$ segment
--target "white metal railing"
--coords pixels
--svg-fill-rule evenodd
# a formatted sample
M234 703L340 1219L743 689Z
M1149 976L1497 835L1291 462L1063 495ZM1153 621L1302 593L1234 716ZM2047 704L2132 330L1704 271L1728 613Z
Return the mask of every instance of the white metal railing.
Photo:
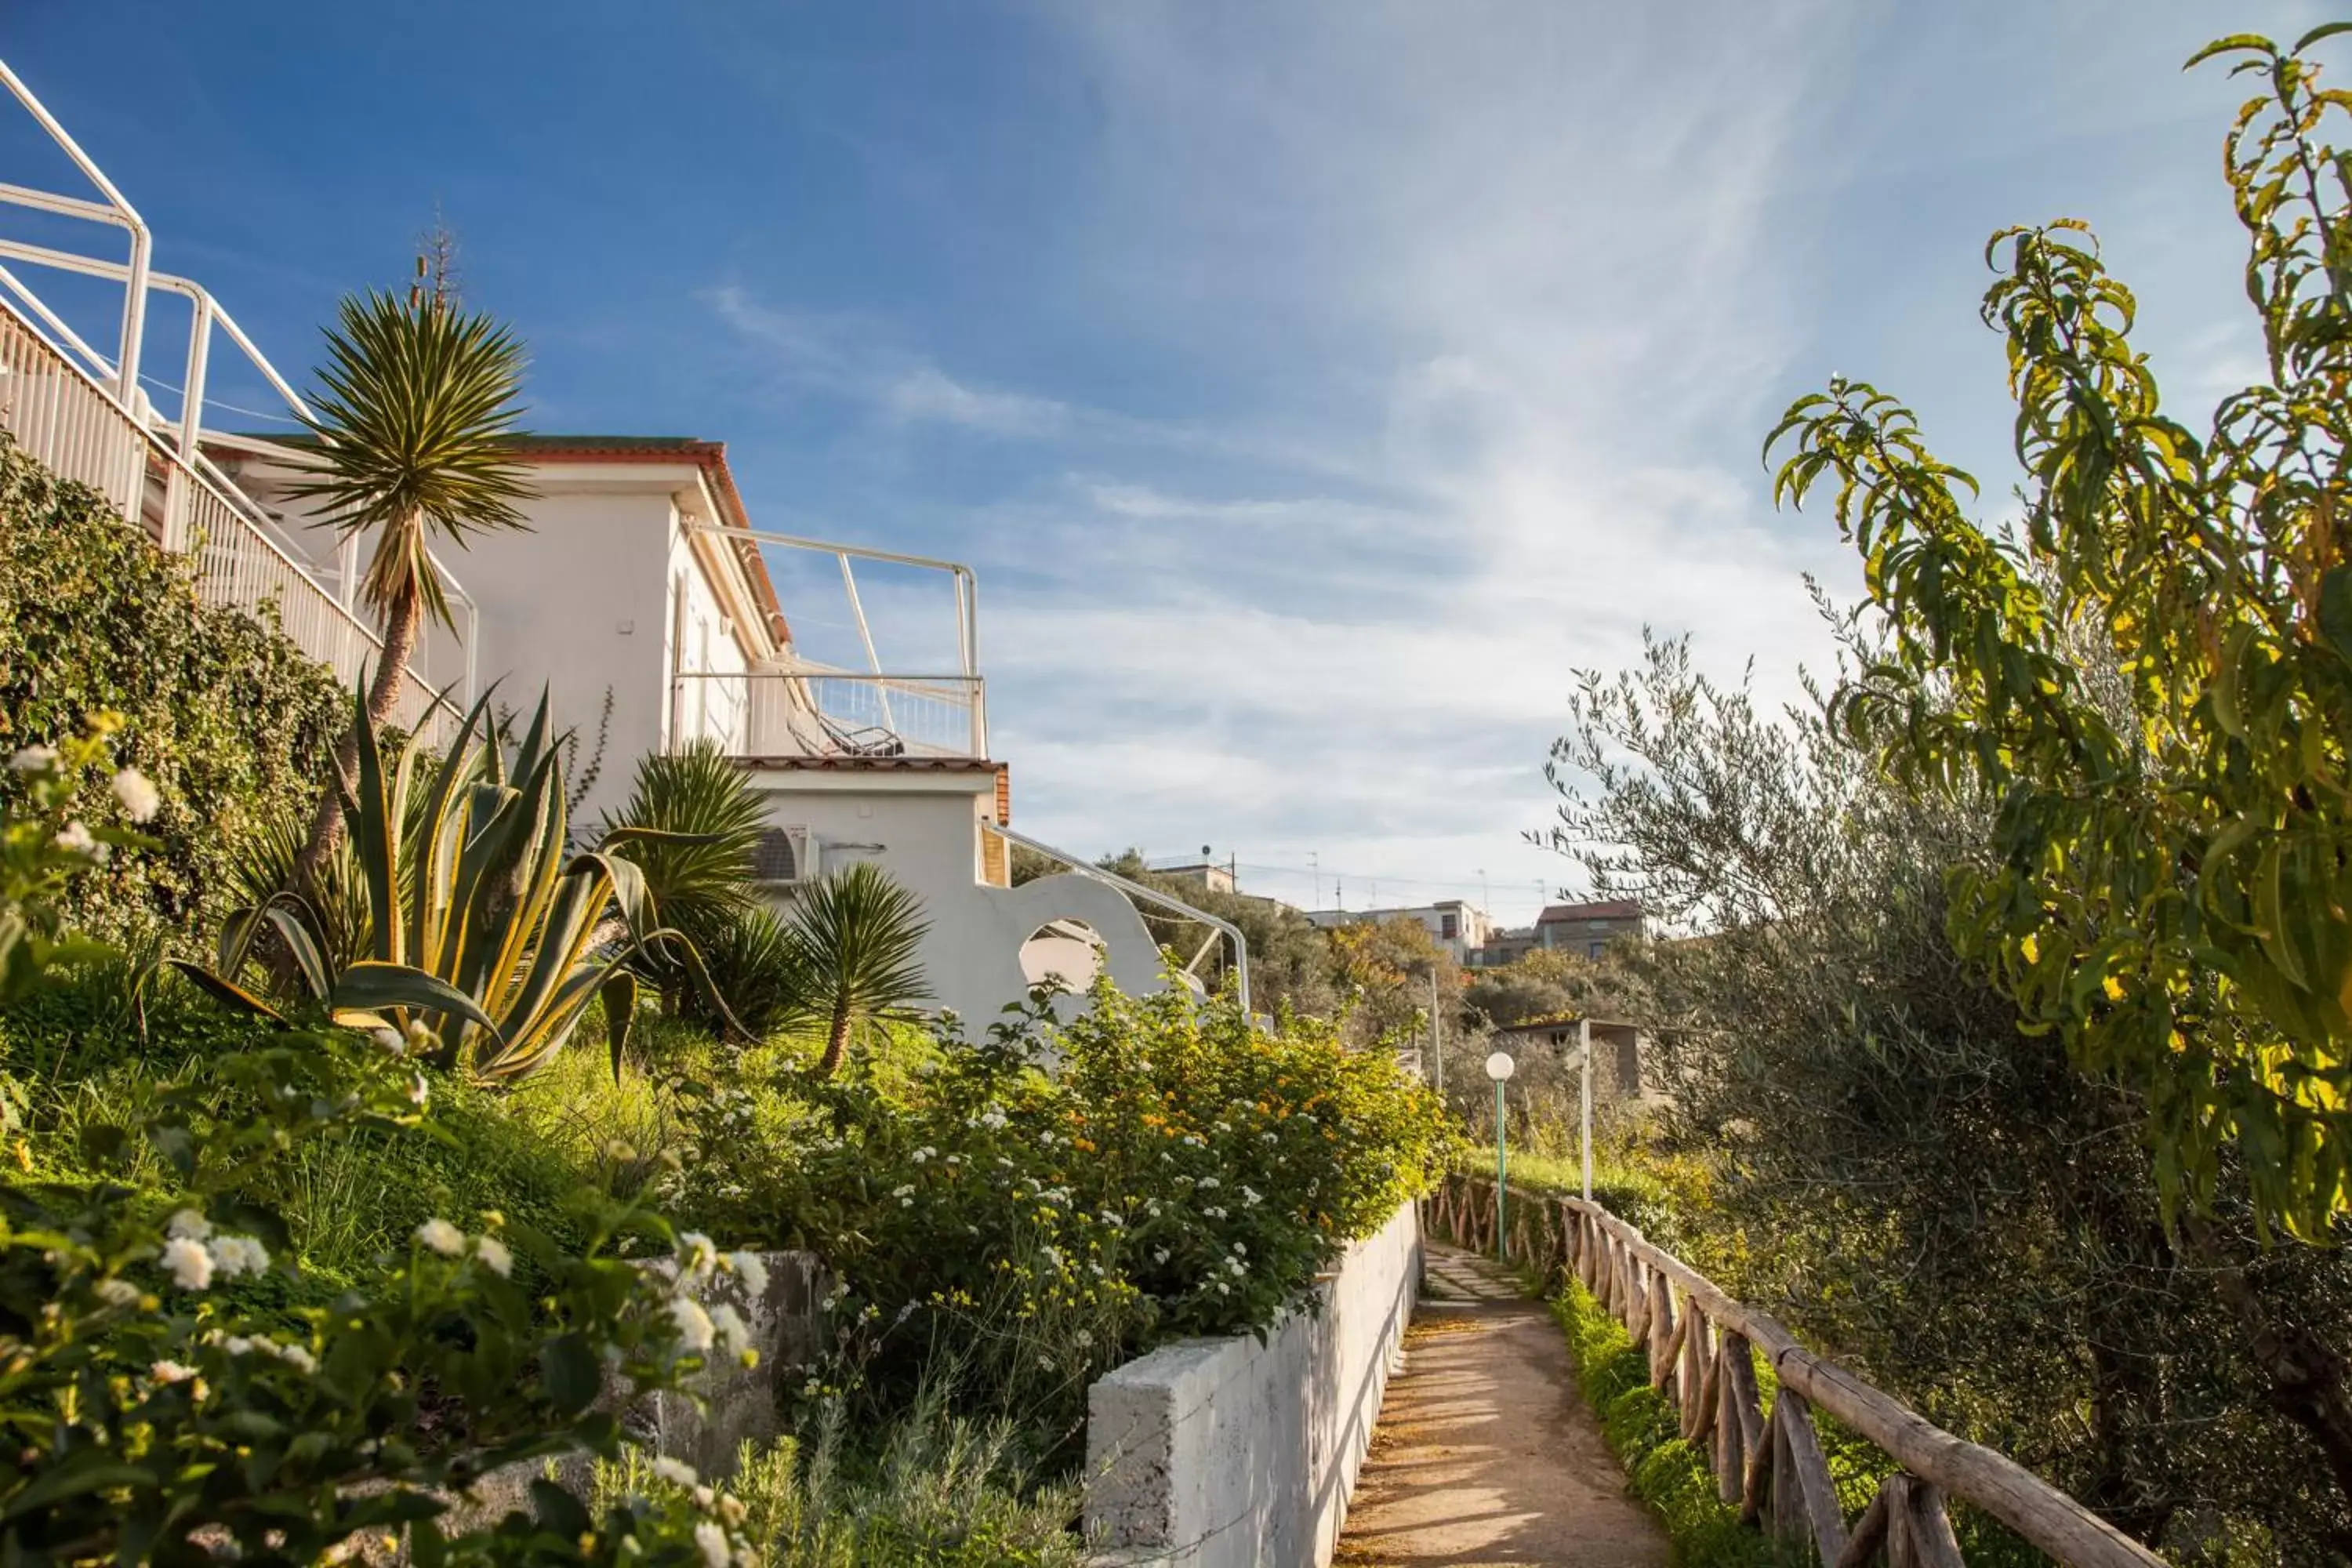
M747 757L830 757L976 759L986 756L983 682L978 676L874 675L803 664L788 668L730 672L679 672L674 695L673 745L713 740L730 754Z
M829 555L838 566L845 596L869 668L866 672L850 672L795 657L788 667L751 672L677 671L673 692L672 738L688 738L696 716L686 710L695 680L733 681L735 695L718 703L722 711L738 710L753 732L767 738L771 755L908 755L984 758L988 755L987 712L979 667L976 578L969 564L904 552L697 521L694 531L755 548ZM955 648L960 672L940 676L902 675L884 669L852 564L861 560L947 575L952 592Z
M195 557L197 594L204 602L254 613L274 605L282 630L305 653L329 666L344 684L353 683L382 649L377 637L268 535L264 521L229 490L198 471L40 332L10 299L0 298L0 421L27 453L62 478L88 484L155 542L178 541ZM411 670L396 710L398 723L434 740L456 716L427 683Z

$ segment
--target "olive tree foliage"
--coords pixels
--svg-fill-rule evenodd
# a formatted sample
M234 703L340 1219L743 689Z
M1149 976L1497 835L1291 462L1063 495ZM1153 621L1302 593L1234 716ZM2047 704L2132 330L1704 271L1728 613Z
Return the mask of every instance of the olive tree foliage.
M2181 1562L2228 1541L2289 1561L2315 1561L2352 1545L2352 1507L2324 1411L2293 1403L2281 1381L2309 1371L2273 1353L2284 1324L2324 1363L2351 1340L2352 1271L2340 1250L2257 1247L2247 1185L2224 1158L2208 1240L2222 1264L2188 1254L2167 1235L2137 1092L2074 1067L2056 1035L2021 1031L2018 1006L1948 936L1947 868L1985 860L1994 814L1985 801L1911 794L1835 727L1820 695L1776 715L1694 671L1685 643L1651 641L1643 668L1611 679L1584 675L1549 770L1565 798L1550 842L1580 862L1601 897L1639 896L1675 935L1622 951L1622 1004L1644 1022L1661 1093L1650 1136L1709 1173L1676 1226L1695 1261L1949 1428L2007 1452ZM1847 621L1841 628L1862 658L1875 650Z
M1991 965L2028 1028L2053 1031L2082 1065L2128 1085L2147 1116L2166 1203L2210 1205L2235 1150L2262 1219L2316 1237L2352 1208L2352 568L2347 456L2352 413L2352 159L2329 142L2352 98L2324 86L2307 51L2352 25L2338 22L2285 48L2250 34L2219 40L2189 63L2223 59L2259 86L2225 138L2225 173L2250 243L2244 279L2267 347L2267 374L2192 429L2161 406L2155 374L2131 341L2136 304L2081 223L2065 221L1995 235L1983 319L2007 337L2023 525L1998 531L1969 517L1974 481L1934 455L1907 408L1868 384L1842 381L1793 405L1767 447L1783 455L1776 489L1790 504L1827 494L1889 635L1881 654L1840 688L1837 720L1900 781L1949 798L1987 797L1993 855L1962 861L1950 885L1949 930L1961 951ZM2087 639L2117 679L2104 685L2076 655Z

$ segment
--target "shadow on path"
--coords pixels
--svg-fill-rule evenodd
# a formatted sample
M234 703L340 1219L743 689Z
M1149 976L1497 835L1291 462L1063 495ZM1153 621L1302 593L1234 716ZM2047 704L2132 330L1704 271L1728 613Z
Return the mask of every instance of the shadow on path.
M1594 1568L1664 1568L1669 1553L1662 1530L1624 1489L1624 1478L1602 1441L1596 1420L1574 1390L1564 1336L1550 1313L1493 1262L1432 1242L1428 1249L1428 1289L1407 1337L1405 1367L1389 1385L1336 1558L1349 1568L1386 1565L1591 1565Z

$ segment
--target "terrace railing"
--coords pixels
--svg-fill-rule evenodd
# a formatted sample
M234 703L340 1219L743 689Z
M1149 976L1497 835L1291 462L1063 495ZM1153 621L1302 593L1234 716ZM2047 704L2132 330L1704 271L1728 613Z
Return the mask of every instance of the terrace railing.
M711 739L730 753L750 759L802 757L979 759L986 757L984 686L979 676L866 674L803 664L788 668L743 672L680 672L677 697L684 721L674 727L678 740Z
M1883 1561L1894 1568L1962 1568L1963 1558L1947 1510L1948 1500L1963 1501L1991 1516L2059 1563L2086 1568L2162 1568L2165 1561L2016 1462L1937 1427L1841 1365L1807 1349L1776 1321L1733 1298L1602 1206L1586 1199L1513 1194L1499 1206L1494 1182L1456 1173L1426 1201L1428 1228L1483 1251L1497 1248L1497 1206L1507 1213L1507 1258L1555 1279L1570 1273L1647 1352L1651 1381L1678 1409L1681 1437L1707 1453L1723 1501L1738 1506L1741 1519L1828 1568L1856 1568ZM1895 1465L1860 1514L1849 1521L1835 1489L1816 1426L1816 1411L1826 1412L1884 1452ZM1761 1396L1757 1358L1760 1353L1778 1384L1768 1409Z
M96 489L134 528L194 556L196 594L204 602L258 615L270 605L289 638L350 686L382 653L377 636L268 534L268 523L250 501L183 459L178 451L45 336L14 300L0 297L0 423L29 454L61 477ZM410 671L397 710L397 723L433 740L455 716L429 685Z

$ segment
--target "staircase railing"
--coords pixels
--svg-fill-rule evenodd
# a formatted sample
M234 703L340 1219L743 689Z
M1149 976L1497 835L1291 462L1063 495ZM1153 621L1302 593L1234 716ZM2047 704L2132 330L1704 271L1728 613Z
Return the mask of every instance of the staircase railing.
M382 650L379 637L278 545L231 492L185 462L165 439L143 426L108 389L54 346L9 299L0 298L0 421L27 453L62 478L89 485L131 523L159 542L176 541L194 556L196 595L205 603L255 613L273 605L282 631L306 654L330 667L343 684L352 685ZM432 742L455 716L413 669L406 673L395 721Z
M1946 1508L1952 1498L1979 1509L2060 1563L2087 1568L2162 1568L2164 1560L2007 1457L1939 1428L1841 1365L1805 1348L1778 1321L1733 1298L1596 1202L1512 1193L1507 1204L1508 1258L1553 1279L1571 1274L1648 1353L1651 1384L1675 1404L1683 1439L1706 1450L1723 1501L1738 1506L1741 1520L1836 1568L1883 1562L1894 1568L1960 1568L1964 1561ZM1823 1410L1885 1452L1897 1466L1857 1518L1848 1521L1834 1487L1814 1422ZM1424 1202L1427 1228L1482 1251L1497 1247L1496 1194L1493 1181L1456 1173ZM1769 1409L1762 1403L1755 1357L1760 1352L1779 1384Z

